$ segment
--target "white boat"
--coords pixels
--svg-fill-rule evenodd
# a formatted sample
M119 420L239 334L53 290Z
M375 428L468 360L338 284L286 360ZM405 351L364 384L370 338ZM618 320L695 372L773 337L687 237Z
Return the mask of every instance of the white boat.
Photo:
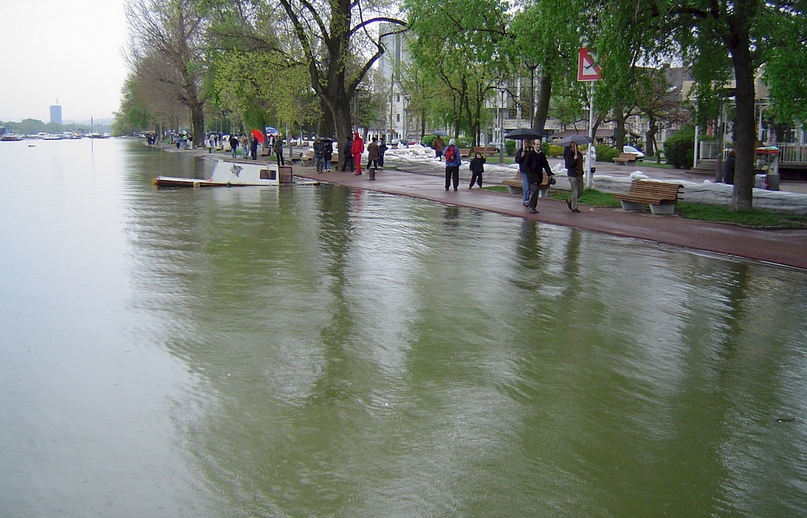
M273 186L297 184L304 184L315 185L319 182L303 181L294 181L291 166L280 166L264 162L229 160L220 160L216 164L211 177L205 180L192 178L157 176L152 181L153 185L165 187L224 187L247 186Z

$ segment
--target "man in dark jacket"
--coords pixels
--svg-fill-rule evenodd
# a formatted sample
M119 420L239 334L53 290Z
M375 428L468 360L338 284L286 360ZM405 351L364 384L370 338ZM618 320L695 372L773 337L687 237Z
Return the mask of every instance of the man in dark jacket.
M575 213L581 213L578 209L578 198L583 190L583 157L579 150L575 142L571 142L569 146L565 148L563 154L565 167L566 167L571 189L571 195L566 201L568 208Z
M352 152L352 135L349 135L342 149L342 162L341 171L345 172L349 165L350 173L354 172L354 168Z
M733 185L735 172L736 157L736 153L733 149L728 152L724 167L724 175L723 179L724 183L729 185Z
M324 144L320 137L316 137L315 141L313 145L315 166L318 174L322 174L324 167Z
M233 134L232 133L229 137L229 143L231 147L232 155L233 159L237 158L237 150L239 143L238 138Z
M544 171L550 177L554 175L551 169L547 159L541 148L536 148L529 148L526 160L526 167L530 188L530 197L528 203L529 211L534 214L538 213L537 208L537 201L540 194L540 190Z

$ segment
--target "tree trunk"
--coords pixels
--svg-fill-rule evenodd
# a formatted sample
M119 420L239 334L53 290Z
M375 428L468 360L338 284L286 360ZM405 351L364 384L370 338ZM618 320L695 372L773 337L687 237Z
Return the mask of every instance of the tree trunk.
M735 174L731 205L733 210L750 210L753 206L754 166L755 146L756 137L755 132L754 101L755 93L754 76L747 29L748 25L747 21L740 20L739 26L744 30L738 30L738 25L734 25L735 32L729 39L728 45L735 73L735 102L736 106L735 119L735 137L736 151ZM741 13L737 16L741 18L745 13Z
M548 73L544 73L539 77L538 92L538 96L536 104L536 108L535 119L533 128L543 135L545 130L545 126L548 115L551 93L551 75Z
M625 136L626 132L625 125L625 119L621 105L615 109L616 118L615 116L615 121L617 125L615 132L615 146L621 151L623 146L625 145Z
M193 137L193 148L202 147L204 144L205 129L203 103L196 103L191 109L191 118L192 120L191 129Z

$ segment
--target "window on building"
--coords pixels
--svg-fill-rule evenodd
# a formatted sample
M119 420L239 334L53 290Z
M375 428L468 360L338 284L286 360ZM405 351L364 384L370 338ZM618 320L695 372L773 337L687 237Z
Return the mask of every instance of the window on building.
M396 121L399 122L400 122L401 119L400 114L396 114Z

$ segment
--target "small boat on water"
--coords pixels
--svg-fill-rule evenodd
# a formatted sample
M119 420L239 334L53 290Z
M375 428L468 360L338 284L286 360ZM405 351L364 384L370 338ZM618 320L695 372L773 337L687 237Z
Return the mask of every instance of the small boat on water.
M319 182L305 181L294 181L291 166L283 166L262 162L230 160L221 160L216 163L213 173L209 179L185 178L179 177L157 176L152 180L152 184L159 187L224 187L247 186L273 186L299 184L315 185Z

